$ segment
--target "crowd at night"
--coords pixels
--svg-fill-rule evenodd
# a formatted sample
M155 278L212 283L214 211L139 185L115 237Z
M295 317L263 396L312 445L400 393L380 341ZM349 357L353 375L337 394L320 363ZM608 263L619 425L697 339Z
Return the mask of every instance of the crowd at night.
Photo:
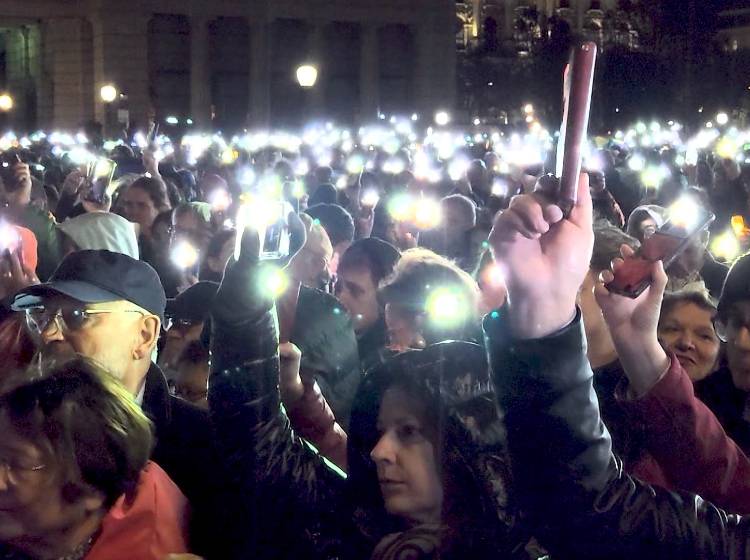
M459 45L442 76L432 63L447 51L438 29L453 17L453 3L420 27L395 6L378 26L347 22L309 28L290 17L262 29L252 9L231 21L209 13L159 14L141 22L140 40L170 64L184 55L177 39L190 33L190 95L182 111L166 111L174 77L165 79L123 59L115 37L129 36L121 9L106 28L99 3L91 22L71 17L64 7L38 0L70 35L78 57L92 43L94 79L72 92L74 111L61 96L68 72L53 72L48 121L2 80L14 73L13 31L0 35L0 559L17 560L387 560L741 558L750 554L750 205L750 127L744 98L748 79L733 65L732 91L712 97L693 83L673 107L624 94L605 100L620 60L641 61L654 36L682 33L662 21L675 2L653 9L638 2L546 3L511 8L493 0L457 3ZM282 32L314 46L341 32L363 67L338 71L309 57L284 59L294 82L281 86L256 52L276 52ZM255 48L243 92L215 87L217 29L231 29L235 43ZM696 14L712 14L703 31L742 51L739 40L715 30L731 20L739 30L746 14L733 5L698 7L691 0L686 19L693 30ZM26 32L27 59L35 57L34 33L47 37L42 49L63 49L62 32L48 26ZM522 88L503 72L506 63L522 73L554 66L554 74ZM407 29L411 55L396 63L378 50ZM349 118L334 119L320 110L338 89L348 92ZM561 26L567 28L565 73L546 58ZM459 102L451 91L429 86L463 80L468 89L481 88ZM374 105L378 97L398 104L412 94L415 83L422 97L403 111ZM217 100L232 100L247 120L234 119ZM114 60L121 65L116 81L101 69ZM274 122L274 115L294 105L295 117ZM260 94L248 76L269 78ZM705 53L693 45L685 69ZM143 75L129 83L125 70L139 67ZM273 99L286 86L299 97ZM159 32L171 46L159 51Z

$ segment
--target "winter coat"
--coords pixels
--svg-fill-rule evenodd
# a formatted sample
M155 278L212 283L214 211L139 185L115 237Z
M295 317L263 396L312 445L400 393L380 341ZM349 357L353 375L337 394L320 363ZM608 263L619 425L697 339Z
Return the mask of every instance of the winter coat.
M484 349L470 343L448 343L427 350L407 352L368 373L359 388L352 406L348 445L348 479L320 456L292 430L280 402L278 387L278 342L271 302L259 287L263 266L242 260L230 266L215 300L212 318L212 370L208 396L221 452L227 463L228 481L235 489L233 500L227 503L237 523L226 530L233 547L232 558L383 559L413 553L409 558L524 558L528 536L517 521L509 497L510 476L505 453L502 423L493 397ZM419 526L406 529L386 514L370 453L377 441L377 415L384 391L396 381L412 385L437 410L443 430L442 466L452 475L446 494L442 526Z
M537 340L514 340L501 314L486 321L485 325L498 398L506 413L506 426L518 493L526 513L534 523L535 533L554 558L597 559L747 558L750 553L750 519L726 513L694 494L670 492L644 483L624 473L621 462L611 453L611 438L601 419L585 348L585 338L579 312L573 323L553 334Z

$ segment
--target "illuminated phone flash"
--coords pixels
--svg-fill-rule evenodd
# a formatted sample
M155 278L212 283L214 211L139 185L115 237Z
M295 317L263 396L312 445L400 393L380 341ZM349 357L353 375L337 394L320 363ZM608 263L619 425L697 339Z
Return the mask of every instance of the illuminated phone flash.
M413 206L413 201L411 196L405 193L401 193L393 197L388 205L389 212L394 220L399 221L405 221L409 220L412 214Z
M426 303L426 310L429 320L439 327L446 328L450 328L458 326L466 319L468 311L468 305L464 298L458 289L445 287L443 288L436 288L428 297Z
M695 225L700 215L700 209L696 201L688 197L681 197L668 208L668 216L673 224L690 231Z
M737 238L731 230L723 233L716 237L712 242L710 248L712 254L717 258L729 263L733 262L740 253L741 251L741 246Z
M95 178L105 177L112 173L112 163L110 160L103 158L99 158L95 164L94 173Z
M211 193L210 202L213 210L218 211L224 211L228 209L231 203L230 199L229 194L225 189L218 189Z
M0 223L0 250L8 250L12 251L16 250L20 241L20 237L18 232L15 227L7 223Z
M362 197L361 202L362 205L368 207L375 207L379 201L380 197L376 190L373 189L366 191Z
M739 237L747 234L747 228L743 216L739 215L731 216L731 225L732 229L737 237Z
M171 253L171 260L177 267L183 270L190 268L196 265L199 259L199 253L197 249L187 241L181 241L175 245Z
M494 197L503 198L508 196L509 188L508 183L501 179L495 179L492 184L491 193Z
M426 198L421 198L416 203L414 222L419 229L426 230L433 229L440 225L442 218L442 210L439 202L435 200Z

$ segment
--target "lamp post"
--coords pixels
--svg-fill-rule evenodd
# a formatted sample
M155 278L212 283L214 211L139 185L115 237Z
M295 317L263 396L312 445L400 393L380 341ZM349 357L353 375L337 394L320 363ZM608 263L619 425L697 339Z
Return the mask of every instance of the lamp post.
M109 83L104 85L100 89L100 98L104 105L105 114L104 115L104 132L105 136L111 133L113 128L113 121L112 104L116 101L119 96L119 92L117 88L114 84Z
M10 128L10 113L13 109L15 104L14 98L7 92L2 92L4 93L0 93L0 128L5 129Z
M318 69L313 64L302 64L297 68L296 73L297 81L302 88L307 89L314 87L317 81L318 73Z

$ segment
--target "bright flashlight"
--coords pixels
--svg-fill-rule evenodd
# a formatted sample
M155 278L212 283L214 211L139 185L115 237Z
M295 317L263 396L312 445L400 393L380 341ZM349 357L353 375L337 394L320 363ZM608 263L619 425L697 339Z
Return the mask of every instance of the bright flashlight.
M429 198L421 198L416 202L414 214L414 224L421 230L428 230L436 228L442 220L442 210L439 202Z
M426 309L427 315L430 321L437 326L444 328L448 328L457 327L465 321L468 311L468 303L462 295L459 290L455 288L441 287L434 290L428 297L426 303Z
M721 112L716 115L716 123L722 126L727 124L729 122L729 118L728 114L724 112Z
M737 238L731 230L729 230L719 235L712 241L710 249L712 254L716 257L727 262L733 262L739 254L741 250L740 244Z
M285 291L289 284L289 279L282 268L268 266L261 273L259 279L261 291L267 296L273 299L278 298Z
M361 206L371 207L375 207L379 201L380 198L378 192L374 189L368 189L363 195L361 201Z
M209 202L213 210L218 211L224 211L228 209L231 203L230 197L228 192L224 189L216 189L211 193Z
M171 260L180 269L185 270L194 267L197 263L199 259L199 253L197 249L187 241L181 241L173 247L171 254Z
M673 224L688 230L695 226L700 214L700 210L696 201L689 197L684 196L675 201L668 209L668 217Z

